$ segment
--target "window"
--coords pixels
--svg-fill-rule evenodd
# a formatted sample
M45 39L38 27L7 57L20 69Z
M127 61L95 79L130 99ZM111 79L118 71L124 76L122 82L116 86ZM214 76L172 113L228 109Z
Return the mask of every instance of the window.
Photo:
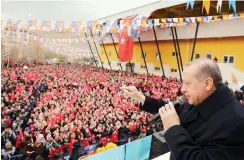
M223 59L223 63L227 63L228 61L228 56L224 56Z
M117 63L117 66L120 66L121 64L122 63Z
M156 60L159 60L159 54L160 53L156 52Z
M234 56L229 56L229 63L234 63Z
M159 71L160 69L160 67L154 67L155 72L156 71Z
M176 55L175 52L172 52L172 56L175 56Z
M175 69L171 68L171 72L177 72L177 69Z
M235 56L231 55L225 55L223 58L223 63L228 63L233 65L235 62Z
M141 58L143 58L143 56L144 54L144 58L146 58L146 52L144 52L144 53Z
M211 59L212 58L212 54L211 53L207 53L206 56L206 58Z
M145 66L143 65L141 65L141 68L145 68Z
M200 58L200 54L198 53L195 54L195 59L196 59Z

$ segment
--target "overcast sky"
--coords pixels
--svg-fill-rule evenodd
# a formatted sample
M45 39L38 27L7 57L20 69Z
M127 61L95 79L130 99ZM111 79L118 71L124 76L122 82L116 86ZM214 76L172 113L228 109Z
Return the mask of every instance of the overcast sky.
M155 2L160 0L90 0L68 1L19 1L1 0L1 18L5 20L7 19L20 20L28 20L32 19L41 20L80 20L84 21L88 20L92 20L100 18L131 9L138 7Z

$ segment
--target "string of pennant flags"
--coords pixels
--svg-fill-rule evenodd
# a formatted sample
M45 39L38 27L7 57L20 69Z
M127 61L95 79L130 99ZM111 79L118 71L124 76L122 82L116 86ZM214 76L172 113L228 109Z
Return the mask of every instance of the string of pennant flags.
M151 19L129 19L123 20L109 21L99 25L97 22L91 29L87 28L81 28L86 25L78 26L81 27L76 29L72 28L64 22L64 28L62 28L57 32L60 32L60 30L64 31L68 28L69 32L75 32L77 31L85 33L91 31L95 36L95 40L102 41L106 37L107 33L118 34L125 28L130 28L126 31L128 31L128 35L134 38L138 36L142 33L151 30L154 25L157 29L161 29L173 27L190 26L196 23L210 23L222 20L239 19L244 20L244 14L234 14L226 15L218 16L220 15L212 16L191 17L177 18L173 18ZM70 52L76 55L83 52L77 48L72 48L66 49L62 46L56 46L59 44L67 43L69 44L83 42L81 43L86 43L86 39L83 35L78 38L45 38L37 36L34 32L32 35L26 34L23 36L18 37L11 31L4 37L7 39L17 40L18 38L25 41L29 42L33 42L37 40L40 45L57 53L62 54L68 53ZM21 25L12 25L16 22L12 21L11 22L7 21L4 26L4 22L2 20L2 27L15 29L28 30L29 32L37 30L38 28L47 31L58 31L52 27L48 28L48 25L44 26L37 26L37 23L28 23L33 25L28 27L25 23L27 21L17 21L17 23L21 23ZM89 42L94 40L90 37L88 37ZM39 23L40 24L48 24L46 23ZM99 32L102 35L98 36ZM52 24L55 24L53 21ZM70 24L69 22L66 23ZM62 23L55 23L60 24ZM95 22L92 23L95 24Z
M135 30L139 30L142 32L149 30L153 26L160 26L161 29L170 27L175 26L187 26L193 24L197 22L202 23L209 23L220 20L226 20L230 19L243 18L244 14L230 14L232 15L212 16L191 17L177 18L173 18L151 19L146 19L128 20L124 20L108 21L102 24L96 23L94 20L92 27L88 27L89 22L87 22L87 25L77 25L79 21L72 21L72 24L68 21L62 21L62 23L59 21L43 21L43 23L38 23L34 20L26 21L19 21L21 20L16 21L8 20L6 21L2 20L1 23L3 29L6 28L19 29L32 31L41 30L49 32L51 31L56 32L81 32L85 33L90 31L94 34L103 33L120 33L126 26L130 28Z
M211 0L205 0L201 1L203 2L202 8L202 12L204 12L204 8L206 10L207 14L209 14L210 6L210 4ZM229 8L230 10L231 6L236 14L236 0L229 0ZM195 8L194 7L194 4L195 0L187 0L186 9L192 8L191 9ZM223 0L217 0L217 4L216 9L218 14L219 13L221 12L222 4Z
M26 21L19 21L21 20L16 21L6 20L8 21L1 20L2 28L7 28L27 30L32 31L41 30L45 31L62 32L81 32L85 33L90 31L97 36L101 32L101 37L106 34L109 33L117 34L121 32L125 27L129 28L129 35L136 33L137 35L143 32L151 30L154 25L159 29L168 28L173 26L177 27L178 26L189 26L195 23L209 23L221 20L238 19L244 19L244 13L239 14L208 16L191 17L177 18L172 18L150 19L131 19L123 20L107 21L106 23L100 24L96 22L85 22L82 26L80 21L61 21L48 21L38 22L34 20Z

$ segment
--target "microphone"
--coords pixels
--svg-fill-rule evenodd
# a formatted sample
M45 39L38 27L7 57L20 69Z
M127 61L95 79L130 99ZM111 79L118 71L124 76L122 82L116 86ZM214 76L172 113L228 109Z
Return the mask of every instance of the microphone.
M181 106L184 104L185 100L182 96L180 98L179 96L175 102L173 102L174 107ZM151 124L156 121L160 118L160 114L158 113L156 114L149 120L149 124Z

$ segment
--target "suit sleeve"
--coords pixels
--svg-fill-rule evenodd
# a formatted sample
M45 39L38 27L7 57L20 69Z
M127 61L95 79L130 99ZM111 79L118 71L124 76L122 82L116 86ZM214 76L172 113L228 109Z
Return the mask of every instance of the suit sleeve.
M146 97L145 101L143 105L140 105L140 110L141 110L154 114L158 113L159 108L160 108L166 104L166 102L162 100L159 100L149 97L146 96Z
M225 159L230 156L226 150L218 146L218 144L214 142L211 142L207 144L202 146L193 141L186 130L180 125L175 125L167 130L164 136L164 137L171 152L171 156L173 156L175 160L204 160L221 159Z

